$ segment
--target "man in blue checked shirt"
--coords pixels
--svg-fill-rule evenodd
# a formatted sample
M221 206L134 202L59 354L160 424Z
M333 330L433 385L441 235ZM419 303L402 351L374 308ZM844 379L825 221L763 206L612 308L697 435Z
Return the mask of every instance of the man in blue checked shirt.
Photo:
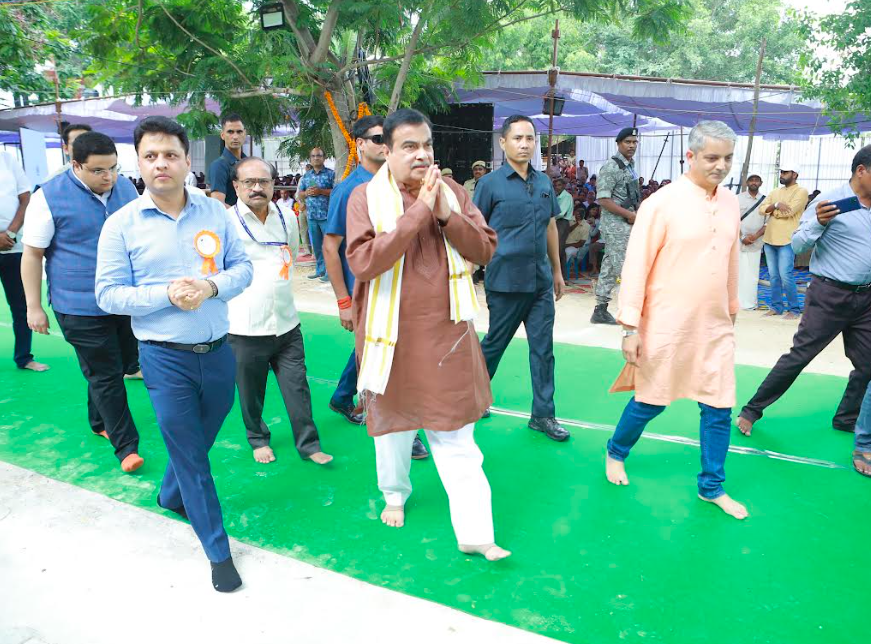
M325 154L321 148L313 148L310 154L312 169L307 171L298 185L297 193L298 199L302 200L306 211L313 251L316 261L316 273L307 277L311 279L319 279L324 282L329 281L326 271L322 249L327 222L329 200L335 181L335 171L324 166Z
M112 314L131 316L133 331L140 343L140 361L145 383L170 457L157 500L159 505L189 520L211 563L213 587L220 592L232 592L242 583L233 563L214 482L211 475L208 453L235 399L235 362L231 348L226 342L229 326L227 301L242 292L252 281L253 267L221 202L185 190L184 179L190 171L189 142L183 127L166 117L148 117L139 123L134 132L134 143L146 192L107 219L99 239L95 290L99 307Z

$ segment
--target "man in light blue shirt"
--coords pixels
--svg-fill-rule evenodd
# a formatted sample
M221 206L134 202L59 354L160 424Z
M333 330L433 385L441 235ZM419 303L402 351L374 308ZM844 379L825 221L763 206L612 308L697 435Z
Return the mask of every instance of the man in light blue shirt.
M822 195L806 209L792 238L792 250L797 254L813 249L810 270L813 276L807 292L804 312L790 352L781 357L754 396L741 411L737 426L746 435L750 435L754 423L761 418L764 410L784 394L807 365L840 334L843 338L846 354L854 367L832 424L835 429L856 433L856 450L853 457L854 467L864 475L871 475L871 395L866 393L871 377L871 209L871 146L866 146L853 157L851 181ZM858 197L860 208L842 212L829 205L833 201ZM861 421L860 406L866 419Z
M140 366L170 458L156 503L189 520L211 563L213 587L220 592L231 592L241 585L231 554L207 454L235 400L235 359L226 338L229 328L227 301L242 292L252 281L253 267L221 202L185 190L185 179L190 170L189 142L183 127L164 117L147 117L136 126L134 140L140 171L148 191L111 216L104 225L99 239L95 290L99 307L111 314L131 316L133 332L140 342Z

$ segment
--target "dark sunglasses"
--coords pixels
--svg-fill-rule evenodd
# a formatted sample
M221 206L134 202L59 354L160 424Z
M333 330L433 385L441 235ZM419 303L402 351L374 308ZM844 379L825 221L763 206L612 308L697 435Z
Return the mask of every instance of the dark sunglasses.
M365 140L371 140L374 144L379 145L383 144L384 142L383 134L375 134L373 135L359 137Z

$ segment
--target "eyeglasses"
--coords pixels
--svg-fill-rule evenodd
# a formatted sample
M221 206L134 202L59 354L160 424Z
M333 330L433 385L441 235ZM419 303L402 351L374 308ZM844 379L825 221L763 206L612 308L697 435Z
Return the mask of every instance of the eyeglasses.
M362 139L367 140L371 140L374 144L378 145L382 145L384 143L384 139L383 134L375 134L373 135L359 137Z
M119 171L119 166L117 165L107 169L100 168L94 169L88 168L85 164L80 164L82 168L86 169L89 172L95 176L100 177L105 177L111 175L117 174Z
M274 183L273 179L259 178L261 179L249 179L241 180L240 183L247 189L251 189L258 186L265 188L272 186Z

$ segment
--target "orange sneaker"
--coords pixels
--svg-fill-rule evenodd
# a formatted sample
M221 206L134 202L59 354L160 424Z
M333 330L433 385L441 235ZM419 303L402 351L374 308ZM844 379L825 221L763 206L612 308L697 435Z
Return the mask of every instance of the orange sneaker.
M132 453L124 458L121 463L121 469L126 473L131 473L139 469L144 463L144 459L135 453Z

